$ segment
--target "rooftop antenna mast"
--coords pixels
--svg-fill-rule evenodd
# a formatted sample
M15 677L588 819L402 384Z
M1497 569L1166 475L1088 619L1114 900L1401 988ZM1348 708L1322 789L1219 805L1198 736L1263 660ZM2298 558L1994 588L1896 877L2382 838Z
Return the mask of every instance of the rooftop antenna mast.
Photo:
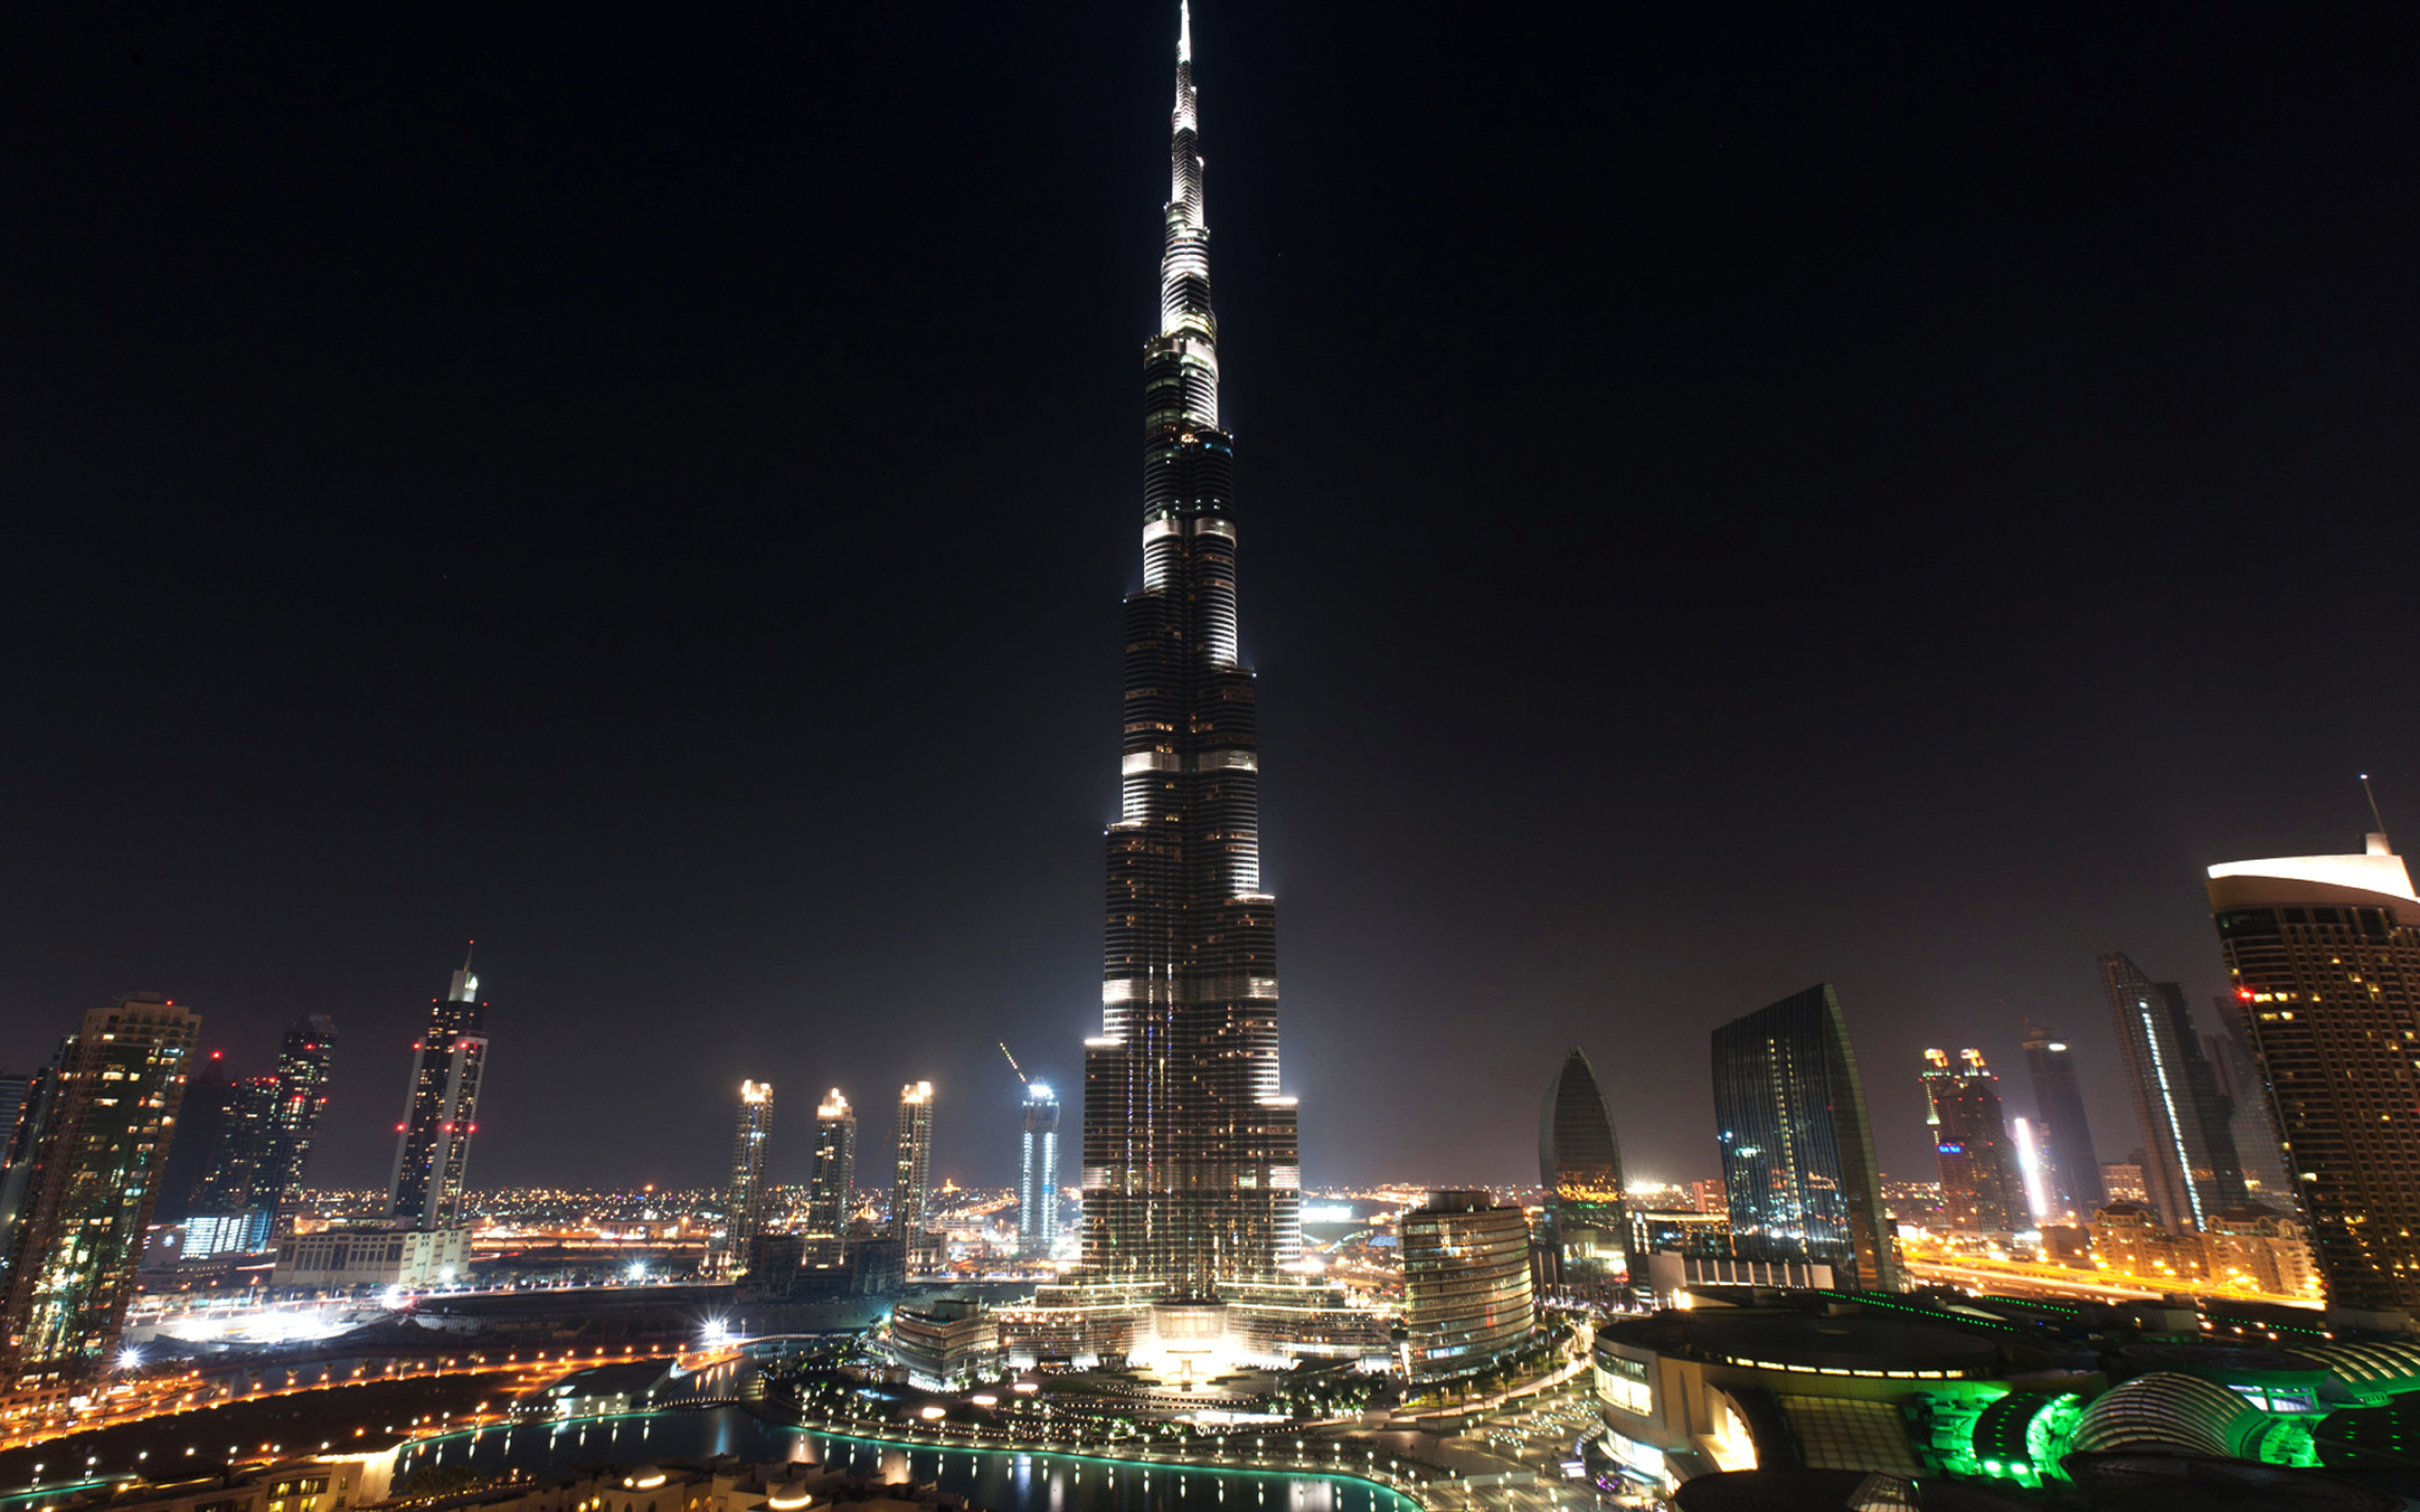
M2386 833L2386 829L2377 802L2368 774L2360 774L2360 779L2373 814L2374 822L2377 833L2381 834Z
M1030 1086L1029 1082L1003 1040L999 1040L999 1047L1014 1074L1016 1074L1021 1083Z

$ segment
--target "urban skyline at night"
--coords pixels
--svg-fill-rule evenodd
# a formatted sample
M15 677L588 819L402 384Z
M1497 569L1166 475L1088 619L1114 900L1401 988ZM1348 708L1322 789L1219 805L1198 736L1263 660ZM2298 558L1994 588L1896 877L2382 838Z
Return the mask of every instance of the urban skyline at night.
M1832 702L1812 768L1758 753L1777 748L1767 722L1687 699L1658 679L1643 694L1664 730L1684 732L1667 755L1613 743L1609 791L1557 792L1525 730L1601 663L1550 647L1572 640L1560 610L1534 635L1514 628L1534 608L1520 587L1559 539L1512 509L1465 530L1454 553L1425 542L1510 466L1514 491L1557 497L1569 479L1469 440L1522 411L1471 387L1484 373L1543 411L1469 311L1474 291L1505 288L1513 254L1472 228L1491 190L1426 117L1461 118L1454 90L1399 37L1355 36L1247 9L1222 16L1220 45L1271 65L1238 78L1221 181L1233 181L1221 297L1251 314L1224 361L1253 375L1235 421L1254 458L1254 613L1243 659L1279 669L1267 711L1273 742L1299 754L1266 818L1288 914L1288 1081L1301 1093L1308 1181L1522 1181L1530 1161L1530 1091L1573 1044L1591 1054L1635 1177L1680 1181L1714 1174L1702 1037L1815 979L1838 984L1865 1071L1883 1170L1919 1179L1932 1168L1920 1098L1910 1090L1926 1047L1976 1044L1996 1068L2017 1065L2026 1018L2056 1022L2080 1049L2079 1071L2100 1159L2121 1161L2140 1141L2083 927L2156 979L2182 984L2197 1033L2221 1028L2208 1005L2226 989L2200 868L2239 855L2341 850L2370 824L2352 772L2372 767L2390 820L2420 790L2408 712L2348 700L2284 652L2229 662L2243 697L2290 709L2305 733L2292 754L2232 755L2210 720L2218 674L2159 625L2187 623L2187 600L2144 600L2106 620L2075 600L2066 569L2028 556L2032 583L1987 576L1986 597L2066 606L2074 627L2003 627L1992 609L1976 617L1962 662L1983 669L1984 691L1929 694L1917 718L1894 724L1903 685L1945 688L1920 642L1890 617L1858 620L1758 671L1764 652L1717 637L1683 676L1745 674L1760 708ZM579 739L545 745L483 666L554 666L558 644L516 627L502 608L537 584L547 603L583 596L518 526L488 548L450 515L409 527L397 576L359 580L378 615L422 602L475 627L417 662L410 653L348 659L376 676L347 713L310 713L254 667L264 646L299 639L285 619L198 620L198 641L222 648L242 724L308 734L324 719L356 720L378 738L284 741L314 764L261 753L233 726L203 722L187 774L86 764L111 795L62 777L82 740L58 688L33 690L33 787L82 829L37 820L28 853L52 880L17 909L44 943L8 969L0 1068L32 1070L77 1014L122 990L150 988L194 1005L230 1065L265 1069L285 1025L324 1013L345 1033L309 1185L377 1185L393 1157L393 1093L424 1018L429 963L475 933L499 983L472 1185L712 1181L726 1160L721 1114L742 1076L838 1089L886 1110L890 1088L928 1077L937 1085L936 1175L1007 1185L1022 1113L1014 1082L987 1061L1003 1032L1062 1090L1080 1085L1080 1039L1094 1031L1081 918L1098 890L1066 838L1115 816L1115 792L1079 773L1103 709L1098 605L1129 569L1097 538L1113 538L1123 508L1106 441L1057 448L1087 459L1074 481L1018 500L1033 543L998 575L1028 584L1011 602L964 579L984 621L1017 638L1016 672L974 672L972 697L995 721L1013 708L1015 804L985 806L958 876L910 878L883 858L901 838L859 831L810 801L817 782L912 830L965 824L973 799L854 735L900 709L898 689L939 686L939 657L886 594L784 635L784 644L849 645L822 726L788 730L816 781L771 770L725 736L734 714L648 724L646 745L683 780L657 789L600 763L613 717L578 715ZM934 78L1035 75L1042 58L1100 82L1101 99L1004 113L1007 190L1032 202L1023 233L995 251L1029 273L1015 338L1055 437L1109 435L1122 335L1151 297L1127 212L1158 169L1125 143L1164 110L1126 77L1162 46L1140 22L1028 36L984 19L933 55ZM1367 538L1368 493L1317 463L1306 428L1338 352L1379 352L1392 413L1417 413L1419 371L1448 372L1456 421L1426 443L1456 490L1428 490L1400 462L1363 456L1376 489L1419 522L1379 550ZM1472 268L1348 261L1343 218L1270 134L1300 119L1333 164L1367 155L1349 105L1405 95L1425 102L1402 150L1426 186L1369 183L1388 224L1448 239ZM1667 133L1707 107L1689 71L1649 60L1712 43L1686 28L1601 38L1599 51L1630 60L1624 97L1641 113L1600 172L1669 223L1710 193L1674 177ZM2014 689L2061 683L2074 637L2108 637L2109 655L2087 662L2061 715L2069 727L2148 688L2174 742L2118 769L2044 720ZM405 772L403 709L442 707L415 694L460 675L489 730L469 747L496 785ZM609 1129L564 1149L548 1132L639 1051L680 1113L658 1128ZM919 529L878 513L849 525L847 548L905 581L970 570L927 557ZM1451 680L1473 703L1455 739L1459 765L1415 778L1419 702L1430 676ZM62 662L137 713L185 709L105 637ZM1624 341L1644 361L1677 363L1689 403L1705 402L1687 346L1705 333L1647 315ZM792 296L761 262L735 261L734 318L786 318ZM1658 598L1612 644L1661 644L1714 612L1685 597ZM813 1131L804 1102L786 1107L772 1135L772 1178L804 1182ZM1725 99L1763 184L1791 161L1774 119ZM1830 262L1842 300L1881 313L1896 351L1954 356L1903 324L1904 312ZM1891 580L1912 587L1910 626L1960 601L1935 587L1924 554L1888 545ZM154 874L92 873L79 855L144 849L103 808L149 823ZM1701 312L1732 297L1658 255L1632 266ZM1494 1089L1448 1143L1397 1109ZM1417 294L1443 332L1433 358L1371 313ZM2228 213L2193 196L2136 212L2146 232L2177 235ZM2060 144L2013 146L1972 129L2022 183L2067 160ZM782 206L707 219L701 248L787 225ZM2100 294L2141 298L2143 331L2185 319L2118 266ZM1921 469L1876 472L1869 529L1893 522ZM1751 911L1769 922L1750 948L1710 952L1718 919ZM1950 243L1932 249L2048 299L2024 270ZM2313 381L2391 392L2361 349ZM913 101L932 123L904 142L955 139L946 90ZM1651 443L1633 470L1638 488L1670 494L1677 473ZM719 793L661 823L636 791ZM1581 885L1565 848L1534 838L1582 833L1604 858ZM791 351L735 368L732 385L806 369ZM791 1033L771 1058L747 1047L752 1024L777 1012ZM655 689L655 662L606 632L635 689ZM821 390L810 442L854 456ZM2052 481L2091 477L2090 447L2051 452ZM1532 133L1539 183L1559 181L1562 146ZM62 571L107 558L103 542L62 540ZM2289 273L2312 319L2338 318L2308 274ZM274 90L296 65L273 51L247 85ZM1749 577L1772 587L1785 563L1754 546ZM351 816L314 834L279 805ZM1718 467L1708 500L1762 486ZM2128 544L2155 530L2158 508L2113 526ZM674 590L686 602L702 568L675 554ZM1906 166L1863 169L1861 207ZM2258 453L2251 475L2271 478L2292 448ZM2050 402L2016 395L2018 413L2072 419ZM1996 485L1961 472L1951 482L1972 503ZM941 748L934 728L907 720L915 752ZM1315 112L1306 77L1345 78ZM1370 67L1314 66L1371 45ZM1719 560L1721 541L1664 524ZM2173 544L2192 580L2200 535ZM684 1033L666 1036L656 1014L678 1005ZM877 1012L897 1036L848 1032ZM60 472L37 445L28 481ZM1953 362L1953 381L2008 398ZM211 781L213 805L191 803L188 782ZM2031 1111L2029 1090L2011 1084L2011 1108Z

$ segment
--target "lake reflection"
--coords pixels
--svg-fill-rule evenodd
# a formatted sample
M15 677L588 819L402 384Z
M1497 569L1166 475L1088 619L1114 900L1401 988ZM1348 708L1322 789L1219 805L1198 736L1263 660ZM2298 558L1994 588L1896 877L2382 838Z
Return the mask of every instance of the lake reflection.
M733 1406L701 1411L498 1427L401 1452L396 1475L430 1465L468 1464L488 1471L516 1469L543 1477L594 1466L733 1455L750 1463L794 1461L832 1465L884 1480L911 1478L959 1495L985 1512L1411 1512L1411 1503L1385 1488L1352 1480L1252 1471L1216 1471L1188 1467L1112 1463L1039 1451L906 1448L819 1435L762 1421Z

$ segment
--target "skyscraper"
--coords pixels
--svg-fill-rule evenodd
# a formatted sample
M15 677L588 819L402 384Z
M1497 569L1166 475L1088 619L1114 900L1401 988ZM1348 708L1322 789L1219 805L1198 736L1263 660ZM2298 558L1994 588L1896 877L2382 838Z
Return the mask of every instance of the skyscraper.
M897 1109L894 1174L891 1207L893 1232L913 1253L925 1230L930 1183L933 1100L932 1083L926 1081L902 1086Z
M1211 1300L1231 1281L1272 1280L1299 1253L1299 1172L1295 1106L1280 1095L1274 904L1261 885L1253 675L1239 657L1233 445L1219 425L1218 330L1212 303L1188 16L1181 8L1159 329L1145 346L1143 588L1126 599L1121 810L1109 831L1102 1034L1084 1047L1083 1271L1092 1278L1147 1285L1171 1299Z
M1545 1194L1546 1243L1542 1256L1546 1283L1554 1290L1593 1297L1604 1297L1617 1275L1631 1274L1630 1226L1625 1211L1619 1147L1603 1091L1584 1053L1575 1046L1564 1058L1544 1092L1539 1118L1540 1181Z
M271 1167L275 1157L278 1083L273 1075L246 1076L234 1084L218 1125L214 1155L190 1201L189 1207L195 1214L228 1215L267 1205L261 1199L271 1184Z
M2228 1109L2229 1125L2247 1191L2253 1200L2291 1211L2296 1207L2293 1185L2286 1170L2281 1141L2274 1128L2258 1066L2241 1037L2238 1001L2230 996L2215 1000L2214 1008L2221 1029L2204 1035L2204 1052Z
M310 1015L291 1026L283 1037L276 1068L277 1096L266 1207L275 1215L277 1236L283 1238L292 1231L294 1207L320 1119L326 1107L337 1038L333 1019L324 1015Z
M391 1179L388 1217L424 1230L453 1228L459 1217L469 1141L476 1129L476 1106L489 1043L484 1026L487 1005L476 1000L477 983L467 953L464 967L454 972L447 997L432 1001L428 1026L415 1045L412 1077Z
M2372 833L2363 855L2298 856L2210 867L2208 893L2245 1040L2256 1061L2330 1300L2341 1307L2420 1309L2420 1143L2415 1143L2414 1091L2420 1069L2420 898L2384 833Z
M135 994L87 1013L63 1057L52 1106L37 1148L0 1311L1 1382L24 1389L90 1379L106 1366L124 1324L162 1171L188 1075L199 1017L152 994Z
M1047 1255L1058 1235L1058 1180L1060 1105L1050 1086L1038 1082L1028 1084L1020 1145L1019 1251L1028 1257Z
M2243 1205L2247 1198L2223 1102L2195 1030L2186 994L2176 983L2155 983L2122 951L2100 955L2100 971L2121 1053L2121 1064L2144 1139L2143 1183L2151 1204L2172 1229L2202 1230L2216 1213Z
M807 1219L809 1235L821 1239L838 1239L845 1230L855 1204L854 1188L857 1133L856 1117L841 1091L836 1087L818 1107L813 1165L810 1177Z
M18 1110L4 1140L0 1140L0 1276L13 1265L14 1240L31 1192L31 1182L56 1105L60 1080L76 1044L75 1036L65 1037L48 1063L26 1077Z
M1894 1238L1881 1197L1870 1122L1841 1008L1830 984L1820 985L1713 1031L1712 1053L1717 1127L1730 1205L1734 1253L1742 1260L1827 1263L1841 1285L1895 1292L1901 1285Z
M2011 1232L2033 1227L2015 1146L2008 1129L1995 1077L1990 1074L1979 1051L1967 1047L1954 1066L1945 1049L1926 1050L1926 1067L1921 1076L1948 1228L1973 1232Z
M2051 1029L2028 1022L2023 1042L2038 1115L2036 1126L2048 1194L2055 1220L2084 1225L2107 1200L2102 1188L2100 1162L2093 1144L2077 1077L2072 1050L2066 1040Z
M719 1255L719 1268L726 1271L744 1270L752 1266L754 1242L763 1229L767 1200L766 1165L774 1099L772 1084L744 1079L740 1086L724 1235Z

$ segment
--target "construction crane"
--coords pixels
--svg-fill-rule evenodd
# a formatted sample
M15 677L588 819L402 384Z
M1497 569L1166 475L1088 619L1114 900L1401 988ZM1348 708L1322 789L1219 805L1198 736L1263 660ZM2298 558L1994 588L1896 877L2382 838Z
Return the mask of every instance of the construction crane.
M1018 1077L1022 1084L1031 1085L1004 1040L999 1040L998 1044L1011 1070Z

